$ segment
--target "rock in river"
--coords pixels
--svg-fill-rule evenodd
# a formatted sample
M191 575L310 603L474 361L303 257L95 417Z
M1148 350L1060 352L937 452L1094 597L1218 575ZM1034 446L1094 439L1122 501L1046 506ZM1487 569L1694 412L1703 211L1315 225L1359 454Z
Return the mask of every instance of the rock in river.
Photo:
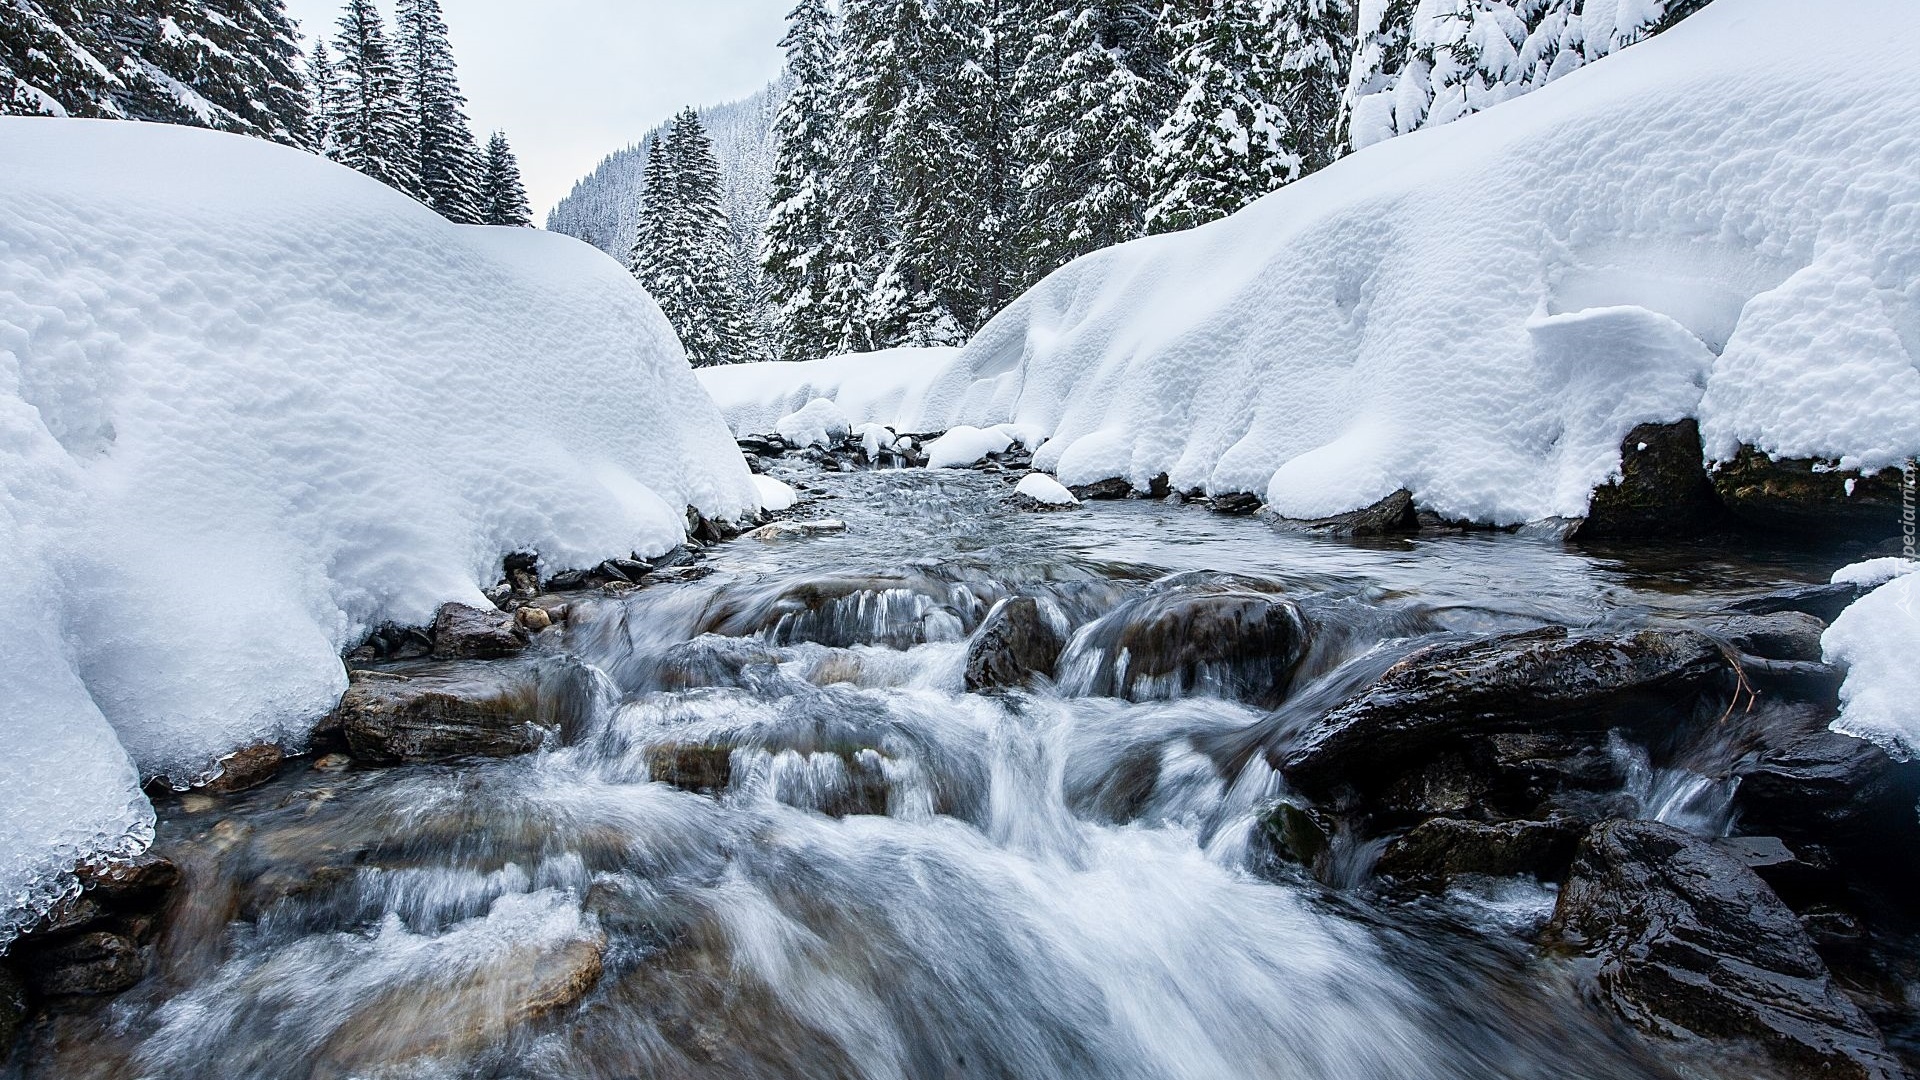
M1062 629L1033 597L1012 597L996 605L970 640L964 681L969 692L1027 687L1037 678L1050 677L1066 642Z
M461 661L415 665L395 671L353 670L350 685L328 724L340 729L355 757L380 763L437 761L467 755L503 757L529 752L542 744L553 726L542 718L537 677L526 665Z

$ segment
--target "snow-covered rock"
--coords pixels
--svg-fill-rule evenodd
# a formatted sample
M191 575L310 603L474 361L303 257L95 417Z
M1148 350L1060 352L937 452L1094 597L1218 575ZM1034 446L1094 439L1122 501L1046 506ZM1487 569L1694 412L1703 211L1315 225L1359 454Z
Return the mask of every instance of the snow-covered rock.
M1507 523L1584 515L1590 492L1620 469L1619 443L1635 425L1698 417L1709 457L1724 461L1744 442L1780 457L1836 457L1845 468L1881 469L1920 451L1920 159L1907 134L1920 128L1920 81L1910 77L1920 26L1907 0L1850 0L1845 17L1813 18L1798 0L1719 0L1667 33L1476 116L1374 145L1215 224L1098 251L1054 273L992 321L902 415L871 417L913 431L1014 422L1049 433L1034 462L1071 486L1121 476L1140 488L1164 472L1175 490L1261 493L1281 515L1311 519L1363 507L1402 487L1442 515Z
M793 487L773 477L756 474L753 479L759 498L759 504L762 509L771 512L783 511L791 508L798 501L798 494Z
M828 398L815 398L796 411L780 418L774 423L774 431L789 445L801 447L810 446L830 447L837 439L851 434L852 426L846 415Z
M1016 495L1024 496L1043 506L1058 507L1076 506L1081 502L1064 486L1047 474L1033 471L1023 478L1015 488Z
M1909 574L1920 572L1920 560L1903 557L1886 557L1868 560L1841 568L1831 576L1830 583L1837 585L1853 585L1870 588Z
M818 399L832 400L852 425L881 424L900 432L941 430L948 425L922 426L918 421L924 390L960 356L957 348L903 348L799 362L776 362L706 367L695 374L719 406L736 436L761 435L773 432L778 421Z
M1920 573L1899 573L1848 607L1827 630L1822 641L1825 661L1848 668L1840 693L1842 709L1833 729L1873 741L1904 759L1920 754L1920 646Z
M971 466L991 455L1002 453L1009 449L1016 441L1013 435L999 427L979 428L966 425L957 425L938 438L927 443L928 468L948 468Z
M423 624L447 601L483 606L505 552L536 550L551 568L666 550L683 540L687 505L720 520L756 510L756 489L717 411L691 375L670 327L619 264L577 241L531 230L458 227L376 182L297 150L210 131L124 122L0 118L0 567L0 654L0 939L60 890L76 857L142 844L152 823L137 782L143 774L197 779L226 751L259 741L298 744L347 686L339 652L383 620Z

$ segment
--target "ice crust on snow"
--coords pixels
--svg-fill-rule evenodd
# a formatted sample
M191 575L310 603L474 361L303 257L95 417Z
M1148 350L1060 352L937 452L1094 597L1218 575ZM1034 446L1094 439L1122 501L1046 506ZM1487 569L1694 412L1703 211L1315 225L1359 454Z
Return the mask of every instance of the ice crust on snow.
M621 266L580 242L532 230L458 227L368 178L293 149L211 131L125 122L0 118L0 559L9 585L0 601L0 728L9 752L0 785L0 939L71 881L60 876L82 855L140 846L152 824L140 777L199 778L234 747L268 739L297 745L346 685L339 652L384 620L424 623L445 600L480 604L507 551L536 550L550 568L665 550L683 539L686 506L726 519L757 509L757 491L717 411L691 375L669 325Z
M1873 741L1905 761L1920 752L1920 665L1913 660L1920 647L1920 573L1899 572L1844 610L1823 635L1823 651L1826 662L1846 666L1847 673L1840 691L1841 713L1832 726L1834 730ZM1907 560L1876 560L1840 572L1860 571L1855 580L1869 581L1891 569L1874 564Z
M1620 442L1636 423L1698 417L1710 459L1727 460L1745 442L1781 457L1829 457L1871 471L1920 453L1920 108L1910 57L1920 50L1920 23L1904 0L1856 0L1845 18L1813 18L1794 0L1719 0L1668 32L1476 116L1374 145L1215 224L1095 252L1052 274L985 327L956 360L929 354L917 366L945 369L886 409L847 408L849 415L915 431L1013 422L1048 434L1034 462L1072 485L1119 475L1142 488L1163 472L1175 488L1262 494L1290 516L1319 516L1359 508L1400 487L1444 515L1504 524L1584 515L1591 490L1618 473ZM717 388L732 421L743 409Z
M826 398L816 398L795 412L780 418L774 425L774 431L791 446L831 446L836 439L851 434L852 426L847 417L832 401Z
M695 374L718 404L735 436L775 434L778 422L819 398L832 402L855 428L869 423L887 426L895 431L939 430L898 424L896 417L918 415L925 389L957 359L961 350L944 347L920 349L906 348L839 356L802 362L774 362L706 367Z

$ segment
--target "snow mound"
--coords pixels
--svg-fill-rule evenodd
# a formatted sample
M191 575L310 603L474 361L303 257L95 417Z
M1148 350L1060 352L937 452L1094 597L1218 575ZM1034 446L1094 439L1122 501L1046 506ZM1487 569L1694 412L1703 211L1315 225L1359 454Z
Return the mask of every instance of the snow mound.
M1095 252L1057 271L997 316L912 404L916 430L1016 422L1048 433L1034 463L1072 484L1119 476L1142 488L1164 472L1175 490L1260 493L1293 517L1351 511L1401 487L1444 515L1506 523L1584 515L1591 490L1618 472L1620 442L1635 424L1699 418L1710 458L1724 461L1744 442L1782 457L1830 457L1872 471L1920 452L1920 157L1907 134L1920 129L1920 81L1910 77L1920 26L1906 0L1856 0L1845 18L1811 18L1796 0L1720 0L1660 36L1480 114L1374 145L1215 224Z
M958 348L898 348L801 362L775 362L707 367L695 374L721 409L732 431L738 436L773 434L777 421L817 399L831 400L854 426L876 422L900 431L928 431L946 427L919 426L917 419L926 388L959 358Z
M836 439L851 434L852 427L846 415L828 398L816 398L797 411L781 418L774 425L775 432L791 446L831 446Z
M1838 585L1847 584L1865 587L1873 587L1920 570L1920 560L1903 557L1887 557L1873 559L1843 567L1832 575L1829 583Z
M1042 472L1032 472L1023 478L1016 487L1016 494L1022 495L1044 505L1055 506L1068 506L1079 505L1080 501L1064 486L1052 477Z
M1825 661L1848 668L1840 693L1842 711L1832 726L1834 730L1873 741L1905 761L1920 751L1920 666L1913 659L1920 650L1920 573L1901 573L1845 609L1822 637Z
M791 508L798 500L798 494L793 487L775 478L756 474L752 478L759 496L759 504L762 509L771 512L783 511Z
M537 550L550 568L665 550L684 539L685 507L729 519L758 507L750 475L659 311L617 263L579 242L538 231L455 226L381 184L297 150L212 131L126 122L0 118L0 562L8 582L0 618L0 734L9 749L0 783L0 940L70 881L60 874L80 856L144 844L152 819L137 782L143 775L196 780L234 747L266 739L298 745L347 684L339 653L385 620L422 623L446 600L481 604L506 552Z
M997 427L984 429L965 425L958 425L927 444L928 468L966 467L977 463L990 455L1003 453L1015 443L1015 436Z

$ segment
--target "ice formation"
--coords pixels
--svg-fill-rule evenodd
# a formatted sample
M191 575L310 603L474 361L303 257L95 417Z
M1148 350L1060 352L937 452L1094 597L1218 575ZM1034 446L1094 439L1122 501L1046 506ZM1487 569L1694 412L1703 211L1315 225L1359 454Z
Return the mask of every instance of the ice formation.
M211 131L125 122L0 118L0 560L9 583L1 614L0 731L9 751L0 789L0 939L50 895L77 857L142 841L151 820L136 781L145 774L192 780L233 747L265 739L297 744L346 684L340 651L380 621L424 622L443 601L481 602L507 551L536 550L550 568L664 550L683 539L686 506L726 519L756 510L758 493L717 411L692 377L668 323L618 264L577 241L531 230L458 227L374 181L296 150Z

